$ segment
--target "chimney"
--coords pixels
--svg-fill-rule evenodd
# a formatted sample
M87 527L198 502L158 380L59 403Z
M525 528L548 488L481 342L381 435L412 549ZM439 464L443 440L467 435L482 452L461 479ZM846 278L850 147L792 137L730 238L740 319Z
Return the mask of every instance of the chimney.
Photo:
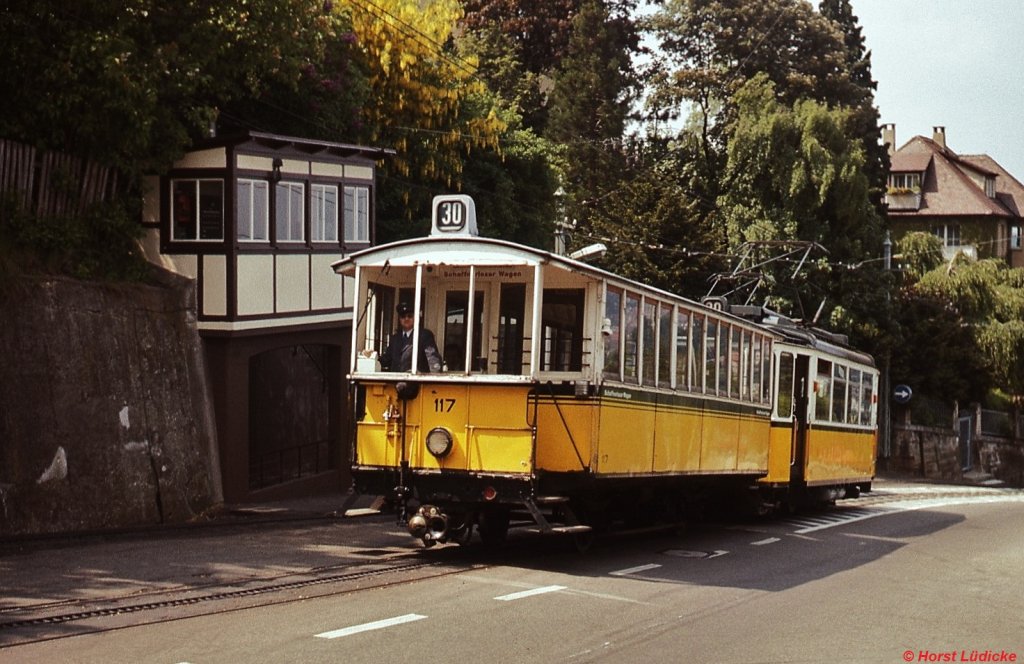
M932 140L942 148L946 148L945 127L943 126L933 126L933 138Z
M891 123L882 125L882 141L885 146L890 157L895 153L895 124Z

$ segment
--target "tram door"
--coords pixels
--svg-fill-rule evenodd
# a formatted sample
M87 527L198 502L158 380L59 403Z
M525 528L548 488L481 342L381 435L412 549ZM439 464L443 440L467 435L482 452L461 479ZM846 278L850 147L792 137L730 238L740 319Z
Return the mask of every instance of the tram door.
M793 430L793 448L790 479L792 484L803 484L805 477L805 471L807 463L807 439L811 384L809 378L810 356L798 354L794 362L793 401L794 425Z

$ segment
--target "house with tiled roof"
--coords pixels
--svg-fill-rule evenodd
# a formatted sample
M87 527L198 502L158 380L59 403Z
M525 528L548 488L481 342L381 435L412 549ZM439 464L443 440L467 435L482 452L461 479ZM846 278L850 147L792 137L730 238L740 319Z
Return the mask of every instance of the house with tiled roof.
M895 239L910 232L921 231L934 233L944 242L943 250L947 260L961 252L974 258L1000 257L1013 267L1024 267L1024 245L1021 240L1024 224L1024 186L988 155L959 155L947 146L945 127L933 127L933 137L915 136L896 150L895 125L883 125L883 140L888 146L891 162L886 201Z

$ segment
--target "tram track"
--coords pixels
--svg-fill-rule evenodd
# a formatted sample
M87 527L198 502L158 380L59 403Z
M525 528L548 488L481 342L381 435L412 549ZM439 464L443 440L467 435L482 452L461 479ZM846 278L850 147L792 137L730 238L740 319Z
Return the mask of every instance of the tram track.
M450 560L426 560L414 553L415 558L386 563L363 565L358 570L349 564L330 569L322 568L272 577L214 584L203 587L179 587L142 593L152 599L139 601L141 595L101 597L84 600L65 600L5 608L0 615L0 649L8 647L205 616L375 589L486 568L489 564ZM313 593L303 591L325 586L330 587ZM256 602L244 601L256 597Z

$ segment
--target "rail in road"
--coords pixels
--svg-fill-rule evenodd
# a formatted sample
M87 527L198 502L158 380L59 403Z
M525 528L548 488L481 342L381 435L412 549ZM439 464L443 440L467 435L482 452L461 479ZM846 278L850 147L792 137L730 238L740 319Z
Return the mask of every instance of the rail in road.
M439 576L479 570L498 564L515 564L517 556L528 556L538 539L525 537L501 554L484 558L471 550L461 554L456 546L429 551L418 549L411 541L407 546L360 550L353 547L348 564L282 574L272 574L225 583L174 589L162 589L134 594L25 604L18 606L0 606L0 647L15 645L219 613L384 587ZM955 505L1003 502L1024 502L1024 490L998 488L931 485L889 486L856 499L842 501L833 508L781 518L773 523L791 535L804 535L860 521L908 511ZM689 551L681 548L661 551L668 556L711 558L729 554L725 551ZM614 571L613 575L630 576L658 566L652 565ZM514 593L497 599L509 601L555 588ZM749 544L760 547L780 541L778 537L765 537Z

